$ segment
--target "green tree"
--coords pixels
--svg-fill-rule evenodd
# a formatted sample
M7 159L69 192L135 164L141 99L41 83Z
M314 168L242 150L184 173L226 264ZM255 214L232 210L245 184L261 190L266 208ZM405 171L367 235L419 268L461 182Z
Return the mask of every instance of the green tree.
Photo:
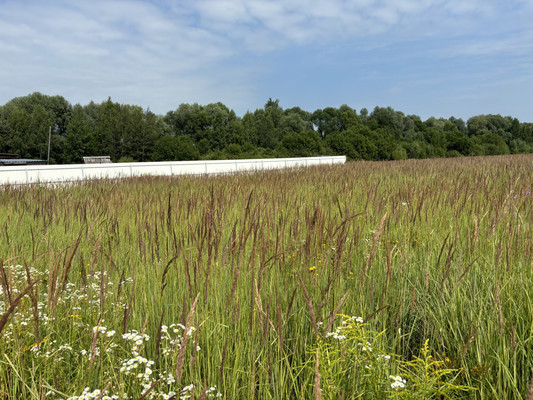
M151 156L153 152L156 140L161 136L161 132L158 128L158 123L157 116L149 110L145 111L139 106L123 106L121 109L120 129L122 132L122 136L124 143L124 151L122 157L128 157L133 160L142 162L151 160Z
M510 150L505 141L502 137L494 133L487 133L475 136L472 140L473 144L474 154L477 155L494 155L509 154Z
M390 107L385 108L381 107L375 107L373 111L368 118L371 120L376 120L378 128L381 128L394 135L395 138L400 138L404 130L404 113L396 111Z
M84 156L96 155L97 150L91 147L91 138L93 134L83 107L79 104L76 104L73 108L71 118L67 127L65 139L65 161L68 163L81 163L83 155Z
M32 157L31 150L32 143L36 140L30 134L30 115L26 110L10 104L11 105L6 105L7 111L6 115L9 132L9 136L6 141L9 151L18 154L22 157Z
M321 139L317 132L313 131L306 131L304 132L292 132L284 136L280 144L280 148L278 149L281 155L287 157L307 157L320 155L322 152L322 146Z
M448 121L443 125L444 133L446 137L446 150L448 155L451 152L457 152L463 155L470 155L472 151L472 142L468 136L462 132L453 124Z
M376 144L377 136L366 127L361 127L359 128L354 128L341 132L336 132L332 133L326 137L326 141L329 147L335 154L342 155L346 155L348 159L355 160L373 160L378 158L378 148Z
M121 129L120 128L121 108L119 104L112 102L111 98L109 98L104 102L102 102L98 108L98 113L96 119L94 133L94 145L95 149L98 153L97 155L110 156L113 161L116 161L123 156L124 142Z
M312 114L307 111L303 110L299 107L291 107L293 108L286 109L284 110L284 114L287 118L288 117L293 114L297 114L300 118L300 120L304 122L305 127L299 131L305 131L314 130L314 128L312 120ZM300 123L298 123L298 128L300 125ZM295 131L297 130L292 130Z
M192 139L188 135L172 136L167 135L158 139L155 143L153 155L153 161L168 161L191 160L195 160L199 158L199 153Z
M11 136L11 131L5 115L5 107L1 106L0 107L0 152L9 152L9 149L7 144Z
M401 144L397 144L393 150L391 154L393 160L404 160L408 158L408 155L406 150Z
M344 113L337 109L330 107L314 111L312 115L312 121L318 132L321 137L325 138L329 135L335 132L341 132L347 129L347 125L350 126L357 124L357 117L354 111L347 106L344 106Z
M267 149L274 149L280 142L283 136L285 126L284 125L285 116L283 111L279 104L279 100L275 100L269 99L263 109L257 109L253 114L253 120L250 120L250 116L245 116L247 120L243 122L243 126L245 134L253 145Z
M430 143L428 144L431 145L432 149L430 156L435 157L445 157L447 149L447 144L446 135L443 131L438 129L434 127L430 127L426 129L424 134L426 143Z
M33 110L30 119L29 130L28 134L30 135L30 157L34 158L43 159L47 158L48 141L49 131L54 122L52 117L47 112L43 105L38 104Z
M204 108L207 119L207 124L205 127L205 139L206 137L212 149L224 149L228 144L235 143L242 134L242 126L235 113L223 104L219 102L208 104Z

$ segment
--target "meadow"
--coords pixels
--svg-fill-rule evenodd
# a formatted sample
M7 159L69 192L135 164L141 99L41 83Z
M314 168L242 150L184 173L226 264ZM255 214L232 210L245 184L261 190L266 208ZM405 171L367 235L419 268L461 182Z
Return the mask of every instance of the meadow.
M380 399L533 399L533 155L381 162L351 162L347 164L213 177L151 177L86 182L63 187L4 187L0 192L0 398L14 399Z

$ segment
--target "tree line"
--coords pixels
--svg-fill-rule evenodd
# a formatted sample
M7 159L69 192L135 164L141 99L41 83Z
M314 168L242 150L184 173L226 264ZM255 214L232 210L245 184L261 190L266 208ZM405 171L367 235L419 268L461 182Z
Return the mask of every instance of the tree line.
M389 107L376 107L370 113L364 108L358 112L346 104L337 108L329 107L309 112L297 107L283 109L277 100L268 99L264 107L240 116L220 102L205 105L193 104L182 104L165 115L158 115L139 106L119 104L109 98L99 104L92 102L86 105L71 104L63 97L34 93L27 96L14 98L0 107L0 153L15 153L24 158L47 159L49 127L52 127L50 163L80 163L83 156L108 155L114 162L137 161L288 157L327 155L345 155L351 160L382 160L504 154L533 152L533 123L522 123L514 117L497 115L476 115L465 121L452 117L448 119L431 117L423 122L417 115L406 115Z

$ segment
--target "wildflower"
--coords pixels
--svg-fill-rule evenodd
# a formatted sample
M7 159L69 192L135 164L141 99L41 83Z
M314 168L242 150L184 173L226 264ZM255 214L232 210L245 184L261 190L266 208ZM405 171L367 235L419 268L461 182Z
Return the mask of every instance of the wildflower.
M406 383L407 383L405 379L404 379L400 376L392 376L392 375L388 377L394 381L391 385L391 388L397 390L398 390L405 387Z
M185 387L184 387L182 391L192 391L194 387L194 386L195 385L191 384L189 385Z
M316 266L313 266L309 268L309 271L313 271L316 270Z

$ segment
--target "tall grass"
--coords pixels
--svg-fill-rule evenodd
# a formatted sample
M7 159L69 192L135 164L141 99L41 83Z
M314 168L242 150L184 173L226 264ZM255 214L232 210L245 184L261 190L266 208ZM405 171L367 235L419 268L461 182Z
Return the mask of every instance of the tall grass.
M457 370L456 382L476 389L456 394L458 398L493 399L530 399L533 365L533 196L533 156L508 156L503 157L393 162L360 162L343 165L214 177L154 177L88 182L66 187L6 187L0 194L0 259L0 396L13 399L62 398L108 388L107 395L135 398L209 398L218 395L230 399L319 399L322 391L316 347L338 323L338 314L359 316L380 335L382 349L406 362L418 355L428 339L433 358L443 360L443 368ZM356 398L361 384L356 378L337 390L346 398ZM136 374L127 374L127 362L135 358Z

